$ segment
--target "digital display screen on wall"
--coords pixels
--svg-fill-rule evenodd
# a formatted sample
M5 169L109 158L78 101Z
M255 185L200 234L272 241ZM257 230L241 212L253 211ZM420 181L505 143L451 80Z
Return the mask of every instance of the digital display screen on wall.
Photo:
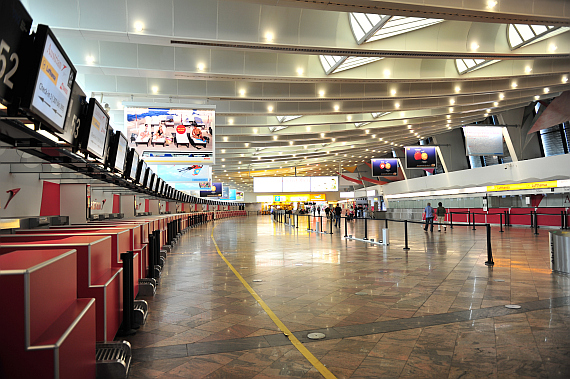
M396 176L398 173L398 159L372 159L371 163L372 167L372 176Z
M35 45L42 50L41 57L38 62L37 73L29 108L30 112L39 118L59 133L63 133L64 130L65 118L67 114L71 94L77 71L48 27L44 25L38 25ZM6 60L2 66L5 72ZM5 58L10 54L0 55ZM2 46L1 51L8 48Z
M229 200L236 200L237 194L237 193L236 189L230 189L229 192Z
M209 190L212 186L211 182L188 182L184 183L174 183L174 188L181 191L200 191Z
M283 192L283 177L254 177L253 182L254 192L263 192L274 193Z
M167 182L171 182L175 183L182 182L207 182L211 181L211 166L207 165L159 165L155 166L157 174Z
M215 107L200 105L184 107L171 108L172 104L168 104L164 107L155 107L139 106L132 104L127 104L124 109L125 125L127 135L129 139L129 146L133 148L150 164L215 164Z
M405 147L406 159L406 168L411 169L422 168L435 168L437 160L436 155L436 147L430 146L409 146Z
M236 201L244 201L244 192L240 191L236 191Z
M125 159L128 147L127 146L128 142L127 140L123 134L119 132L120 134L118 142L117 151L114 165L116 170L123 171L124 169Z
M200 191L200 197L221 197L222 195L222 183L212 183L212 188L211 186L210 190L204 191Z
M92 98L89 103L89 110L87 119L89 122L89 129L85 147L89 153L99 158L103 158L105 150L105 146L107 134L107 130L109 121L109 117L103 109L99 102Z
M222 189L222 194L221 199L229 199L230 195L230 188L227 186L223 186Z
M464 126L463 130L465 138L466 155L478 156L493 155L501 156L504 155L503 146L503 127L473 126Z
M311 177L283 177L283 192L310 192L311 184Z
M335 192L339 190L338 181L338 176L324 176L322 177L310 177L311 183L311 189L310 187L311 192Z

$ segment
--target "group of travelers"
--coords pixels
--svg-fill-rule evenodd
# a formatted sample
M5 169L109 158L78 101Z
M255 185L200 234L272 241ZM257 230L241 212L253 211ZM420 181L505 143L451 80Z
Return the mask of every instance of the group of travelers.
M445 217L447 210L443 207L442 202L439 202L437 208L435 209L431 207L431 203L427 203L427 205L423 213L423 217L425 220L425 224L424 231L428 231L428 226L431 226L429 231L433 232L434 223L434 219L440 221L438 224L438 232L441 232L441 226L444 225L444 232L446 232L447 225L446 224Z

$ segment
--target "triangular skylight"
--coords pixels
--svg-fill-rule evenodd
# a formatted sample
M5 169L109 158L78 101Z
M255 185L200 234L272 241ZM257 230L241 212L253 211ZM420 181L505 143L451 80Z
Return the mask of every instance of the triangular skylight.
M456 67L460 75L482 68L500 61L501 60L496 60L474 59L456 59L455 61Z
M384 58L382 57L374 57L342 56L320 55L319 57L326 74L336 73L378 61Z
M570 27L558 27L546 25L538 25L516 24L509 24L507 30L507 36L509 44L512 50L528 45L570 30Z
M356 129L357 128L358 128L365 125L370 124L370 122L357 122L359 123L354 123Z
M391 112L374 112L370 114L373 116L371 117L376 118L389 114Z
M360 44L394 36L436 24L443 21L442 19L396 16L372 14L351 12L349 15L349 21L353 35L358 44Z
M276 116L278 122L283 123L296 119L302 117L302 115L287 115L285 116Z

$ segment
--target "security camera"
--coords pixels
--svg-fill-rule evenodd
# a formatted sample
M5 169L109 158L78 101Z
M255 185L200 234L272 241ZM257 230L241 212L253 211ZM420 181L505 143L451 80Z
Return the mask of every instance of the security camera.
M105 111L108 112L111 110L110 105L107 103L105 103L104 106Z

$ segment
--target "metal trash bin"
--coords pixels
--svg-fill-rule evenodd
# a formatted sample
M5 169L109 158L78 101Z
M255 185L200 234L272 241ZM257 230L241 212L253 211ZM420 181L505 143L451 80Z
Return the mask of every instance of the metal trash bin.
M551 255L551 268L553 271L565 273L570 274L570 232L566 231L557 230L555 231L550 231L549 234L550 249Z

